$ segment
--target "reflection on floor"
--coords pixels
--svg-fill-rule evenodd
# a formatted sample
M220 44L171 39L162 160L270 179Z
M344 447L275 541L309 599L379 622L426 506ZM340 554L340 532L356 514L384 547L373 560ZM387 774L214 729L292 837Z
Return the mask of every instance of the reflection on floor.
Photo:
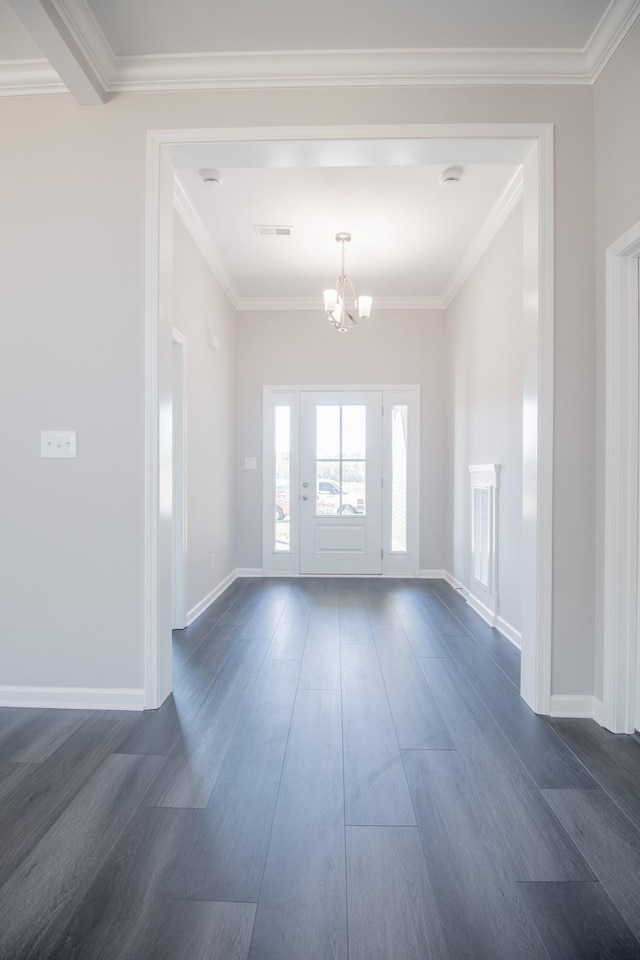
M0 709L0 959L159 960L347 960L499 960L640 957L640 746L634 738L612 736L590 721L548 721L532 714L518 695L519 654L514 647L475 616L457 594L441 581L325 579L269 580L238 580L195 624L175 636L175 694L156 712L143 713Z

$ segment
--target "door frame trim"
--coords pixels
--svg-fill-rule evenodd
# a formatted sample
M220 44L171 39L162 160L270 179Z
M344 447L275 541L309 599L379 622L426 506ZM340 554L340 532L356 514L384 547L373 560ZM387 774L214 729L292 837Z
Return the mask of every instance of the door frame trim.
M267 535L271 502L270 486L273 474L273 455L268 443L271 428L268 419L271 410L279 401L292 405L292 432L299 429L299 397L301 392L363 392L372 391L381 393L383 404L396 402L394 396L406 399L410 409L416 411L420 420L420 384L353 384L347 385L321 384L303 384L299 385L263 385L263 432L262 455L263 471L262 481L263 497L263 529L262 572L264 576L289 576L293 577L318 576L300 573L299 536L296 549L279 555L270 549ZM398 571L398 564L391 561L397 554L391 553L383 525L382 536L383 560L381 574L374 575L384 578L420 577L420 431L419 429L411 447L408 465L408 500L410 512L416 521L409 536L414 538L411 551L412 561L410 568L405 571ZM382 426L382 471L384 476L387 465L388 443L385 438L388 419L385 411ZM290 501L290 515L299 530L299 511L297 499ZM292 463L291 489L299 488L298 463ZM382 520L386 519L383 494Z
M457 138L503 152L519 152L524 170L524 212L530 238L525 237L525 365L523 465L523 640L520 694L536 713L550 713L552 634L553 383L554 367L554 140L552 124L520 123L465 123L270 127L149 130L147 136L145 306L145 521L143 622L145 706L157 708L171 691L171 587L170 505L167 513L167 465L170 461L170 429L167 434L166 413L170 371L168 361L172 312L173 172L170 149L189 144L251 145L252 149L285 141L388 141L401 140L425 143Z
M638 555L640 546L638 529L639 461L640 446L639 437L640 369L638 324L640 228L639 222L606 249L605 378L605 492L604 515L603 683L602 724L614 733L632 733L636 727L638 704L637 685L639 621Z

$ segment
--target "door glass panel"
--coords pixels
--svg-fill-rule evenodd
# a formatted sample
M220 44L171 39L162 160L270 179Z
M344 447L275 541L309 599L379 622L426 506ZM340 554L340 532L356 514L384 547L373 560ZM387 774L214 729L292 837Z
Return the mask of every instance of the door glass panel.
M321 460L339 460L341 455L341 422L339 405L317 405L316 410L316 459Z
M346 461L342 461L342 488L341 511L343 515L366 514L366 464L364 460L356 461Z
M366 467L366 405L316 405L316 516L339 515L346 516L366 513L365 491Z
M408 406L404 404L392 405L392 482L391 505L391 549L395 552L406 552L407 548L407 440Z
M344 405L342 409L342 447L341 454L343 459L362 460L366 459L366 407L362 405Z
M274 479L275 505L274 550L278 552L290 552L290 473L291 435L291 409L289 405L277 405L275 409L275 475Z

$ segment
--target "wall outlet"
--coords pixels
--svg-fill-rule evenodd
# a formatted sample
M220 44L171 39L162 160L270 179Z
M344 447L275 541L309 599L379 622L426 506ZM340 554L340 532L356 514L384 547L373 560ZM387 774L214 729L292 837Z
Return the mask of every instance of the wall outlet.
M215 569L215 553L212 553L211 556L211 561L212 569Z
M41 431L41 444L40 455L44 458L75 458L77 455L77 431Z

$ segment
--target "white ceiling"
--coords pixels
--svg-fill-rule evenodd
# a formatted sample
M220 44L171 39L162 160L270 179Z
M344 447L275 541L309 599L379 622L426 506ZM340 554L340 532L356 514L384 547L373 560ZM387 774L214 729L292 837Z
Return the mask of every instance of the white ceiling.
M210 263L238 308L261 307L318 306L324 289L335 285L341 250L334 237L338 231L350 231L352 239L346 250L346 268L358 292L372 295L377 306L390 305L396 307L441 306L445 303L458 266L519 170L518 165L466 165L460 185L444 188L440 182L443 165L258 168L223 168L221 186L204 183L197 169L181 169L177 175L179 184L212 240ZM291 226L291 236L259 236L255 226Z

